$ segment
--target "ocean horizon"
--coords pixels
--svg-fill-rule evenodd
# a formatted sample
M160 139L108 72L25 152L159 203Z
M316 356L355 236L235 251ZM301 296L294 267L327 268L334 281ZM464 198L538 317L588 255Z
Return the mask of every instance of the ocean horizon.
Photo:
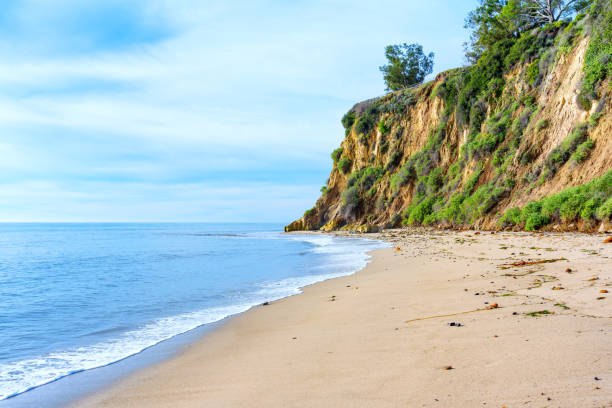
M5 400L72 374L112 364L178 335L247 310L253 306L299 293L301 287L324 280L353 273L365 266L369 258L368 251L384 247L384 243L372 240L312 234L284 234L281 224L203 223L0 223L0 381L0 400Z

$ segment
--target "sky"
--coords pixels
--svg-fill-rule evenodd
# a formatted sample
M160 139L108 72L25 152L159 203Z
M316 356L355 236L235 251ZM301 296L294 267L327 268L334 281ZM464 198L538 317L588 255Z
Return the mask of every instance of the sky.
M435 52L434 74L464 64L462 44L469 37L462 21L478 0L281 1L249 0L3 0L0 10L0 222L291 222L314 204L332 168L330 153L345 137L339 118L357 102L386 93L379 67L385 63L384 48L388 44L421 43L426 53Z

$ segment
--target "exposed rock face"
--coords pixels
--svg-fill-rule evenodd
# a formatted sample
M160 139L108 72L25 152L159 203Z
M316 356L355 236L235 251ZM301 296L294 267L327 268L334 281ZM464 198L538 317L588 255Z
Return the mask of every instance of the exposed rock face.
M476 97L465 91L478 66L442 72L432 81L416 88L395 92L378 99L361 102L349 111L354 117L341 144L342 152L334 163L326 190L308 215L288 225L284 231L323 229L371 230L404 224L423 224L450 227L505 228L499 217L508 210L602 176L612 169L612 116L610 112L610 78L606 77L598 83L589 108L578 102L584 75L585 54L589 45L593 21L587 17L567 28L561 25L534 33L534 43L543 44L532 56L522 56L504 68L499 78L492 78ZM584 230L597 231L602 223L608 229L609 220L564 222L560 217L545 228L560 230Z

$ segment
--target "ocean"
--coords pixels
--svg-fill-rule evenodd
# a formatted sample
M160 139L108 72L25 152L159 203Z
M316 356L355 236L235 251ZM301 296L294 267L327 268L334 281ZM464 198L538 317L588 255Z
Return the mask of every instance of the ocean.
M381 241L313 234L283 234L281 225L267 224L0 224L0 401L72 374L115 363L178 335L244 311L259 304L299 293L300 287L331 278L351 274L365 266L369 258L366 252L386 246Z

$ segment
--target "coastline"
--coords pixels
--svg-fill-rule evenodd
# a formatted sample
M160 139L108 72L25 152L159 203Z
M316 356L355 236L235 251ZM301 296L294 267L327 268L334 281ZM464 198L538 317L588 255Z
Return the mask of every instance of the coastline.
M305 286L301 294L274 301L231 318L171 358L141 370L71 405L77 407L295 406L516 406L600 407L612 403L612 371L607 362L612 361L611 308L608 295L600 291L612 290L612 245L602 243L603 235L568 234L484 233L425 230L407 232L394 230L368 236L388 241L395 247L375 251L369 264L357 273ZM559 261L503 268L499 265L518 261L563 259Z

